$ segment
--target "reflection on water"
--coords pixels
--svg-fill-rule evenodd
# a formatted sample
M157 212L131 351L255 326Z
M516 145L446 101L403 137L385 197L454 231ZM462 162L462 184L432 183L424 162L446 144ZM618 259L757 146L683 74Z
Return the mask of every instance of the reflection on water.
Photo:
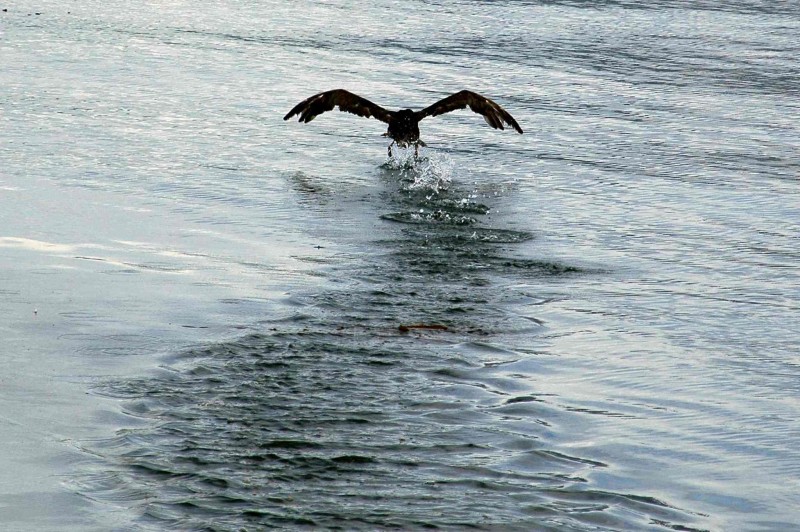
M537 316L514 315L502 304L509 291L504 277L542 280L588 274L571 265L536 262L508 255L506 246L530 239L531 234L478 226L475 219L466 231L456 232L442 216L414 218L414 232L401 231L395 239L373 240L374 251L362 262L329 268L325 273L345 285L338 289L293 296L299 311L288 319L261 323L262 333L182 353L171 360L163 377L109 383L101 392L124 399L127 413L153 421L153 428L124 433L94 449L121 467L84 477L84 490L113 503L134 500L142 507L143 521L193 529L213 521L219 527L278 526L340 527L347 528L501 526L515 529L579 527L646 528L690 524L697 517L654 497L592 488L585 476L606 463L550 447L550 433L570 414L537 390L536 380L553 371L546 355L530 352L531 342L544 328ZM457 188L449 192L422 191L407 174L419 171L412 167L393 171L395 191L386 190L390 204L418 208L437 200L453 217L461 206L477 215L474 203L456 201ZM400 326L421 323L443 327L404 329Z
M86 478L93 495L117 503L134 500L143 508L143 523L158 522L181 528L202 527L210 522L223 529L253 526L310 526L351 528L502 526L519 529L599 526L644 529L657 524L689 523L694 517L656 498L592 489L582 475L607 464L549 450L546 437L563 415L517 373L517 353L496 351L487 363L470 351L482 352L481 344L454 344L430 334L402 334L352 315L338 321L324 319L333 313L265 325L274 331L184 354L174 374L163 378L114 384L111 392L127 399L127 412L153 420L156 429L121 434L98 449L124 468Z

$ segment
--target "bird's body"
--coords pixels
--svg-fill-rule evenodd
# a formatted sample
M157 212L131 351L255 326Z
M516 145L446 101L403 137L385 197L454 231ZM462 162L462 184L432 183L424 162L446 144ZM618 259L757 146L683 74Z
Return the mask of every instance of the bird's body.
M419 121L414 115L414 111L407 109L394 112L392 119L388 124L388 131L384 134L401 146L405 146L413 144L420 144L420 139Z
M426 146L420 139L419 122L426 117L435 116L468 106L473 111L482 115L488 124L495 129L504 129L503 124L509 125L522 135L523 131L511 115L493 101L479 94L465 90L456 93L420 111L405 109L397 111L390 111L346 90L336 89L315 95L297 104L283 119L287 120L297 114L300 122L309 122L322 113L337 107L342 111L365 117L373 117L388 124L388 131L383 135L392 138L393 142L388 148L391 156L391 146L395 143L402 147L413 145L417 154L419 146Z

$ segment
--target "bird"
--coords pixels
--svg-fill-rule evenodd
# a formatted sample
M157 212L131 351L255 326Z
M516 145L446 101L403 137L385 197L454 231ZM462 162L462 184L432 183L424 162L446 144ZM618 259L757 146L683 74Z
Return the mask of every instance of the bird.
M390 111L358 95L343 89L334 89L317 94L300 102L283 117L285 121L297 114L300 122L308 123L319 115L336 107L342 111L369 118L375 118L388 124L388 131L382 135L393 139L388 148L389 158L392 154L391 147L395 144L401 147L407 147L411 145L415 146L415 156L419 156L419 146L427 146L420 138L419 122L426 117L439 115L468 107L474 112L482 115L491 128L503 130L506 124L522 135L523 130L512 116L498 104L485 96L468 90L461 90L419 111L405 109Z

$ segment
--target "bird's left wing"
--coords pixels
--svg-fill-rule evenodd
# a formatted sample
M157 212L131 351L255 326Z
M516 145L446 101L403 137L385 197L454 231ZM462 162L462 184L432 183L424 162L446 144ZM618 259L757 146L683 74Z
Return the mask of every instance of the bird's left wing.
M297 104L284 118L284 121L299 113L299 121L308 123L323 112L329 111L338 106L339 110L364 117L373 117L387 124L391 118L391 112L368 100L343 89L337 89L317 94Z
M518 133L523 134L522 130L513 117L498 104L490 99L477 93L466 90L463 90L445 98L426 108L416 113L416 117L420 120L428 116L435 116L459 109L463 109L468 106L474 112L482 115L487 123L495 129L504 129L504 123L514 128Z

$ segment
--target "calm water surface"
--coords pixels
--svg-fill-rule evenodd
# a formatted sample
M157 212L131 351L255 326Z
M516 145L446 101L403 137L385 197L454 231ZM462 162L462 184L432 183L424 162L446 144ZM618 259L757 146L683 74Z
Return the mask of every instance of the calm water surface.
M20 222L19 212L0 214L0 250L8 254L52 244L68 245L58 279L83 286L96 312L60 312L59 324L83 331L76 364L95 368L109 358L138 357L139 371L87 379L80 385L118 416L104 422L104 434L74 443L81 454L62 486L92 502L74 528L256 530L263 527L373 529L422 527L539 530L790 530L800 525L800 334L800 66L800 7L791 2L624 2L223 2L201 7L193 3L15 2L0 14L2 192L42 199L33 221ZM515 116L526 134L490 130L479 116L463 111L423 121L422 137L430 146L416 164L401 153L387 161L383 124L341 113L329 113L306 125L280 119L295 103L317 91L345 87L389 108L421 108L458 89L471 88L495 99ZM24 298L11 272L3 289L12 300ZM68 202L73 197L96 199L91 212ZM404 324L439 324L448 329L397 329ZM46 223L50 212L61 212L66 224Z

